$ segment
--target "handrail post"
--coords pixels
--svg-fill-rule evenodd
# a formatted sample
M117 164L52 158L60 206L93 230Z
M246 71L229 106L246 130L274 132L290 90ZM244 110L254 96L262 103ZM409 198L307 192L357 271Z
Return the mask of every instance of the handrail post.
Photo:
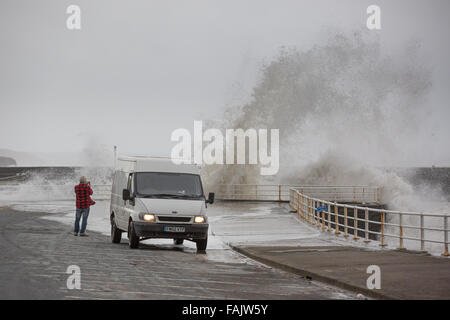
M348 218L347 220L348 209L346 205L344 208L344 236L346 239L349 235L348 234Z
M307 209L307 203L305 197L304 193L303 195L302 193L302 199L303 217L307 217L309 213L309 211Z
M307 209L307 199L306 201L305 196L303 193L303 204L305 208L304 213L305 216L309 216L310 213L309 210L305 210Z
M340 233L339 229L338 212L337 202L334 203L335 208L334 206L335 220L335 235L339 235Z
M308 221L306 222L311 223L311 215L310 213L312 212L308 212L306 214L305 212L304 218ZM314 206L314 201L313 203L313 208Z
M354 227L353 225L354 231L354 235L353 240L355 240L355 241L359 239L358 234L358 211L357 207L354 207Z
M314 224L315 225L319 225L320 223L320 218L319 216L320 214L321 213L316 210L317 206L320 206L320 203L316 202L314 207L313 216L312 215L314 222L313 220Z
M365 214L365 238L364 242L367 243L369 243L370 242L369 237L369 213L367 208L366 207Z
M321 220L322 224L322 231L325 231L325 214L324 210L321 211L322 215L322 222ZM323 206L323 202L322 201L321 206Z
M423 213L420 213L420 235L421 247L420 251L424 253L428 252L425 249L425 245L424 228L424 217Z
M298 205L300 209L299 214L299 215L303 215L303 211L305 208L303 205L303 196L299 191L298 196ZM300 204L300 199L302 199L302 204Z
M312 205L312 200L309 198L307 198L306 201L306 214L308 217L311 213L311 210L313 210Z
M327 218L328 225L327 232L331 232L332 231L331 224L331 207L329 203L327 205L327 214L328 220Z
M448 246L448 217L446 214L444 217L444 242L445 250L442 256L450 256Z
M306 201L307 210L306 211L306 215L308 215L309 216L311 212L312 209L313 211L312 204L312 200L309 198L307 198Z
M404 249L403 240L403 232L402 217L402 213L399 213L399 245L398 249Z
M320 228L321 221L320 216L321 212L319 211L317 211L317 207L319 207L321 206L321 202L319 201L315 201L314 203L313 212L312 210L312 215L314 218L316 222L314 223L317 224Z
M318 200L315 204L315 206L313 210L314 210L314 214L317 215L317 227L321 228L320 227L321 223L321 219L320 216L321 212L316 210L316 207L321 206L321 202L319 201Z
M305 198L304 194L301 194L302 204L301 203L302 209L302 211L304 216L307 215L307 206L305 202Z
M300 201L300 195L297 191L297 215L299 216L301 215L300 210L299 199Z
M385 229L385 212L382 212L381 215L381 242L380 246L383 247L387 246L386 245L385 240L385 233L384 235Z
M278 185L278 201L281 202L281 185Z

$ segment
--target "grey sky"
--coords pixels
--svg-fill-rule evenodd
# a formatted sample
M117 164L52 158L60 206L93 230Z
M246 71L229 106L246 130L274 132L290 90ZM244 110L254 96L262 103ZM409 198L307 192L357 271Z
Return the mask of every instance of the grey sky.
M94 141L110 147L116 143L122 152L148 154L168 154L171 148L170 133L178 127L192 128L193 120L219 118L224 107L248 99L262 63L271 59L282 46L294 46L306 50L324 38L328 30L336 28L346 32L365 28L367 5L378 4L382 11L382 30L377 32L387 53L397 51L412 39L420 41L433 69L433 85L426 108L434 115L432 120L439 133L434 143L448 147L450 132L447 122L450 117L450 80L449 1L410 1L317 0L313 1L263 0L117 1L1 0L0 8L0 148L36 152L59 151L78 151ZM82 31L69 31L66 27L66 7L71 4L80 5L82 12ZM437 152L435 161L446 161L448 154Z

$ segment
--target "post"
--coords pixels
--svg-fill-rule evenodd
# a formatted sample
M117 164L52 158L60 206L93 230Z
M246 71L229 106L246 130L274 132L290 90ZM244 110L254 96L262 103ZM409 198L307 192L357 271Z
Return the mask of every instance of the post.
M355 241L359 239L358 236L358 211L357 207L354 207L354 235L353 240L355 240Z
M319 225L320 225L320 212L316 210L314 210L314 219L316 220L316 224ZM316 207L320 207L320 202L318 202L317 204L316 202Z
M305 216L306 212L305 213L304 198L303 194L298 193L299 197L301 197L301 206L300 204L302 215Z
M339 235L340 233L339 229L338 212L337 202L334 203L335 208L334 206L335 220L335 235Z
M316 207L319 206L320 206L320 202L316 202L315 205L315 206L312 213L315 221L314 222L315 225L318 226L320 225L320 220L318 215L321 213L317 212Z
M278 185L278 201L281 202L281 185Z
M117 162L117 146L114 146L114 168L116 168Z
M344 236L346 239L349 235L348 234L348 218L347 220L348 209L346 205L344 208Z
M299 203L300 195L296 190L297 196L297 212L298 216L302 215L300 213L300 207Z
M381 242L380 246L383 247L387 246L386 245L385 242L385 237L384 233L385 229L385 212L382 212L381 215Z
M310 213L305 210L303 213L303 216L306 220L306 218L309 214ZM305 203L305 196L303 196L303 203Z
M444 242L445 250L442 256L449 256L448 243L448 217L446 214L444 217Z
M426 252L425 247L424 230L424 217L422 212L420 215L420 233L421 249L420 251L425 253Z
M403 234L402 217L402 213L399 213L399 245L398 249L404 249L403 240Z
M299 192L299 196L301 196L301 207L302 215L305 216L307 215L307 207L305 203L305 199L304 194L300 193Z
M311 199L311 210L305 218L308 223L311 223L311 217L314 212L315 208L314 200Z
M323 209L321 212L322 216L322 222L321 220L322 224L321 222L322 226L322 231L325 231L325 213ZM323 206L323 202L321 202L321 206Z
M327 232L331 232L332 231L331 224L331 207L329 203L328 202L327 207L328 225Z
M311 205L311 201L308 197L306 200L306 214L309 215L310 215Z
M369 243L370 242L369 237L369 217L368 210L366 207L365 214L365 239L364 241L365 243Z

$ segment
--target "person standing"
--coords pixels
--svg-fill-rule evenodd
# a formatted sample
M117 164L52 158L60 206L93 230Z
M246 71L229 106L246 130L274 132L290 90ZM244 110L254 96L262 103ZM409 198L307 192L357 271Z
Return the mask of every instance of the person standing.
M76 185L74 189L76 196L76 210L74 230L74 236L78 236L78 231L80 236L89 236L86 232L87 223L88 215L89 217L90 206L96 204L91 198L93 191L90 185L90 182L87 181L86 177L82 176L80 179L80 184ZM81 229L79 223L82 218Z

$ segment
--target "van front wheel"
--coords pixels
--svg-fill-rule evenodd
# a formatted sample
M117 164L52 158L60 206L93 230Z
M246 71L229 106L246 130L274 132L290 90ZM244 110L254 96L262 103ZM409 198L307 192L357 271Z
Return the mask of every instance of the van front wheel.
M121 243L122 231L117 228L114 217L111 220L111 239L112 243Z
M130 221L129 224L128 231L129 247L133 249L138 248L139 246L139 238L136 234L134 227L134 225L132 221Z
M208 238L204 238L206 239L201 239L196 241L197 252L198 251L204 251L206 250Z

